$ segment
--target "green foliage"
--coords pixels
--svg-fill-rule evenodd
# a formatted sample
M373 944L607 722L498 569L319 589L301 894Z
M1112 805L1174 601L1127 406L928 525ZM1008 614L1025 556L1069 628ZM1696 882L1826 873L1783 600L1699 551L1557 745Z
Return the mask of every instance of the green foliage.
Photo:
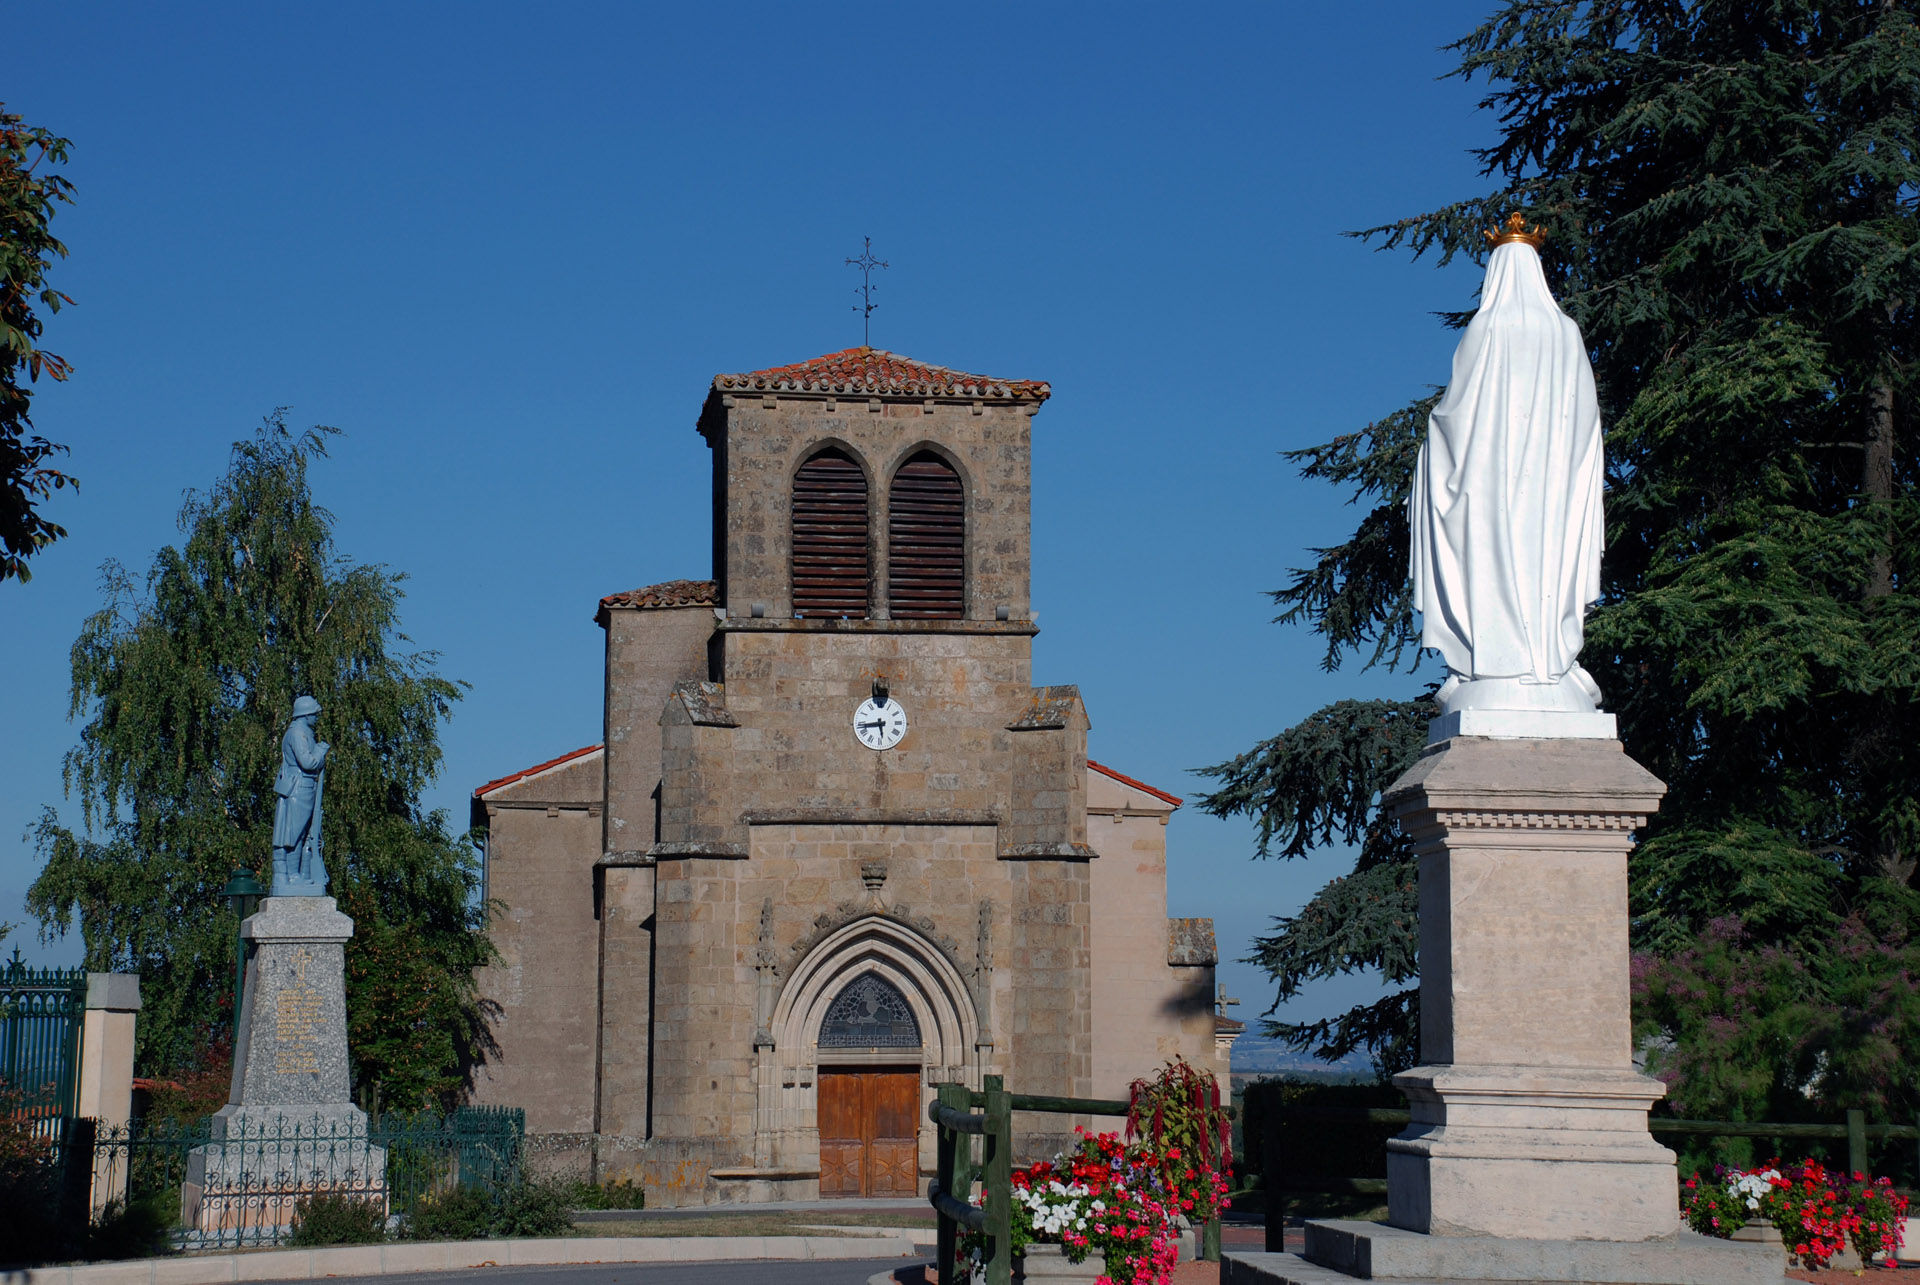
M45 273L55 256L65 257L68 249L48 231L57 205L71 202L72 184L50 168L66 163L70 142L42 128L25 126L22 117L0 110L0 579L30 580L28 558L67 533L38 512L38 505L75 479L46 464L49 457L67 450L31 432L31 385L43 374L63 382L71 372L69 362L36 346L44 328L35 306L51 315L73 300L46 284Z
M642 1185L627 1179L597 1184L585 1181L574 1181L567 1192L568 1208L583 1210L643 1210L645 1206L645 1191Z
M117 564L106 568L107 605L87 620L72 650L71 714L86 721L64 767L68 796L79 796L82 825L72 828L48 807L35 833L44 865L27 898L45 933L66 933L77 915L89 969L140 973L144 1000L137 1059L149 1073L192 1072L216 1063L229 1025L235 924L218 893L236 867L267 880L279 744L295 696L311 692L324 706L317 733L330 742L323 841L335 896L357 926L346 953L349 1035L358 1090L367 1102L409 1109L454 1097L487 1039L471 971L491 958L473 851L450 834L445 814L423 812L419 797L440 766L439 729L462 688L435 672L436 653L396 651L401 575L336 554L331 514L314 503L307 474L335 429L290 433L278 412L249 440L234 444L229 471L206 492L189 494L179 515L184 541L157 554L142 594Z
M343 1245L375 1244L385 1241L387 1216L382 1202L347 1193L330 1192L302 1198L296 1202L290 1231L284 1243L289 1247L304 1248Z
M61 1169L45 1136L36 1130L31 1098L0 1080L0 1212L0 1226L7 1234L0 1238L0 1267L70 1261L91 1261L144 1257L166 1251L173 1218L179 1209L177 1184L164 1194L110 1201L88 1222L83 1204L78 1212L63 1206Z
M523 1177L501 1188L496 1194L492 1234L499 1237L544 1237L564 1235L574 1228L570 1210L571 1183L555 1180L530 1180Z
M1296 916L1275 918L1275 932L1255 939L1253 956L1277 980L1276 1004L1290 1000L1311 983L1365 968L1379 969L1386 983L1404 985L1417 979L1417 868L1403 834L1373 804L1380 791L1410 766L1424 747L1431 702L1349 701L1335 703L1234 760L1203 770L1224 781L1221 789L1200 799L1203 808L1218 815L1245 813L1256 817L1260 855L1298 856L1331 842L1359 845L1355 871L1324 886ZM1387 998L1320 1022L1297 1024L1267 1022L1267 1032L1335 1059L1356 1048L1370 1048L1383 1071L1398 1071L1416 1063L1411 1032L1417 1029L1417 989L1410 986Z
M1231 1113L1222 1103L1217 1079L1176 1057L1153 1076L1136 1079L1128 1087L1127 1137L1146 1140L1164 1189L1187 1202L1181 1206L1195 1224L1213 1219L1233 1161ZM1219 1192L1215 1188L1216 1175L1221 1180Z
M456 1186L417 1201L405 1218L406 1234L412 1239L427 1240L562 1236L573 1229L570 1205L580 1185L556 1179L533 1180L520 1176L498 1185Z
M1637 954L1633 963L1637 1035L1648 1044L1648 1069L1671 1084L1667 1107L1682 1118L1758 1121L1804 1119L1810 1111L1837 1122L1848 1108L1863 1108L1873 1119L1909 1119L1920 1104L1912 1076L1912 1051L1920 1047L1920 950L1895 911L1903 890L1884 889L1884 899L1873 913L1849 916L1824 940L1776 943L1760 938L1732 917L1714 921L1696 942L1670 955ZM1708 1154L1688 1159L1745 1165L1754 1157L1750 1139L1716 1139Z
M1582 663L1600 683L1629 751L1671 787L1630 868L1636 946L1677 959L1719 919L1733 919L1756 949L1777 948L1802 962L1820 1012L1844 1012L1846 918L1873 910L1907 935L1920 847L1920 598L1914 594L1916 345L1920 345L1920 33L1912 0L1796 0L1759 8L1716 0L1512 0L1456 45L1459 76L1484 79L1499 137L1477 154L1496 186L1487 193L1357 235L1442 261L1484 253L1479 231L1518 207L1547 228L1547 273L1563 308L1581 325L1595 369L1610 452L1602 602L1589 615ZM1293 856L1330 841L1360 844L1357 868L1256 945L1284 1000L1319 978L1367 967L1410 979L1415 926L1409 876L1370 794L1397 771L1388 744L1416 745L1427 707L1406 706L1404 738L1333 707L1241 758L1207 769L1221 784L1202 806L1257 819L1262 852ZM1361 431L1291 456L1305 475L1347 489L1363 514L1350 540L1321 550L1275 595L1283 622L1304 624L1326 638L1329 669L1353 653L1393 668L1418 644L1406 587L1406 497L1431 393ZM1413 993L1407 992L1329 1022L1269 1029L1327 1057L1366 1047L1389 1069L1416 1057ZM1824 1022L1820 1066L1847 1065L1881 1037L1848 1022ZM1735 1051L1756 1060L1725 1077L1807 1075L1806 1063L1772 1060L1761 1043ZM1707 1028L1683 1024L1664 1036L1693 1048ZM1710 1075L1700 1043L1690 1074ZM1806 1089L1781 1079L1768 1094Z
M494 1203L491 1192L485 1187L457 1185L417 1200L405 1216L406 1235L415 1240L453 1240L485 1238L493 1223Z

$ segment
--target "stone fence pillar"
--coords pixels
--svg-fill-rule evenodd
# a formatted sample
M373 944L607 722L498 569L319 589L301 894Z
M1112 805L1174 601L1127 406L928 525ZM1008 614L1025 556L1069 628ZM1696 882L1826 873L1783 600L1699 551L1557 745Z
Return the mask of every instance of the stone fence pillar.
M103 1129L124 1128L130 1119L136 1019L141 1003L138 975L127 974L89 973L81 1043L81 1065L76 1115L95 1119ZM125 1166L112 1163L113 1152L95 1149L90 1205L96 1214L111 1201L125 1196L127 1176Z

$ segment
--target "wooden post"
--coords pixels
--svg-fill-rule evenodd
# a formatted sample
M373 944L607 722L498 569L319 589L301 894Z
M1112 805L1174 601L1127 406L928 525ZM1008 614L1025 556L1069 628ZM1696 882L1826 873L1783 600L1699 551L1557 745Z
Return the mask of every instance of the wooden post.
M1262 1111L1262 1175L1265 1194L1265 1250L1277 1254L1285 1251L1284 1238L1286 1203L1282 1183L1281 1107L1278 1093L1268 1093L1269 1103Z
M1850 1173L1866 1174L1869 1170L1868 1153L1866 1140L1864 1110L1851 1109L1846 1112L1849 1167Z
M1003 1076L985 1076L984 1080L986 1117L985 1170L984 1176L987 1250L985 1269L986 1285L1012 1285L1011 1202L1012 1140L1010 1095L1005 1091Z
M971 1136L942 1126L936 1126L938 1158L936 1166L937 1180L942 1191L963 1202L970 1200L973 1173ZM942 1216L937 1219L937 1257L940 1285L962 1285L957 1259L960 1227L950 1219ZM969 1092L963 1084L943 1084L938 1087L937 1100L941 1105L963 1112L969 1109Z

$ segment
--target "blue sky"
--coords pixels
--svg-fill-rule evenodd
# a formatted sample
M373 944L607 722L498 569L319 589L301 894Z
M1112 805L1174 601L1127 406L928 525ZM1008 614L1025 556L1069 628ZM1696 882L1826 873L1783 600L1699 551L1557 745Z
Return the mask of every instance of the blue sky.
M1469 149L1495 132L1440 46L1472 29L1483 8L1450 0L1343 5L156 5L14 2L3 97L10 109L71 138L78 199L55 223L72 252L52 277L78 304L50 321L44 343L74 362L72 382L38 391L39 431L68 445L81 488L48 508L73 534L35 561L33 582L0 586L0 920L14 919L38 863L21 833L61 795L60 758L78 732L67 719L67 654L110 557L141 573L174 531L182 493L220 475L230 446L273 408L347 432L312 477L346 554L408 573L404 629L472 689L445 730L446 771L430 801L462 818L475 784L599 739L601 635L590 619L602 594L708 570L707 452L692 423L713 374L783 364L861 342L850 256L870 234L882 259L872 342L926 361L1054 385L1034 433L1036 683L1078 682L1093 720L1092 757L1180 795L1201 788L1189 769L1230 757L1337 696L1408 692L1407 675L1321 672L1315 638L1274 624L1266 591L1355 520L1339 495L1297 478L1278 453L1355 429L1445 378L1453 340L1431 313L1469 303L1479 269L1415 264L1339 236L1482 190ZM1187 807L1172 821L1170 914L1215 916L1226 957L1347 864L1339 851L1292 863L1252 863L1250 828ZM1283 1016L1315 1017L1378 992L1362 978L1304 995ZM1258 969L1230 963L1221 974L1248 1017L1272 994ZM30 926L12 937L36 961L77 961L77 940L41 945Z

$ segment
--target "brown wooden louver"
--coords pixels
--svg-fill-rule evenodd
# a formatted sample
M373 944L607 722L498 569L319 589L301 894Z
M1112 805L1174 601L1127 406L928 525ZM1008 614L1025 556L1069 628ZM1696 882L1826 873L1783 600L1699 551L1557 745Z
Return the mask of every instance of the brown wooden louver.
M795 477L792 501L792 570L793 609L795 616L866 618L869 598L868 487L861 468L843 452L829 448L805 461Z
M889 503L888 611L894 619L958 619L964 617L965 601L964 565L965 501L961 480L950 464L931 452L921 452L907 461L894 476Z

